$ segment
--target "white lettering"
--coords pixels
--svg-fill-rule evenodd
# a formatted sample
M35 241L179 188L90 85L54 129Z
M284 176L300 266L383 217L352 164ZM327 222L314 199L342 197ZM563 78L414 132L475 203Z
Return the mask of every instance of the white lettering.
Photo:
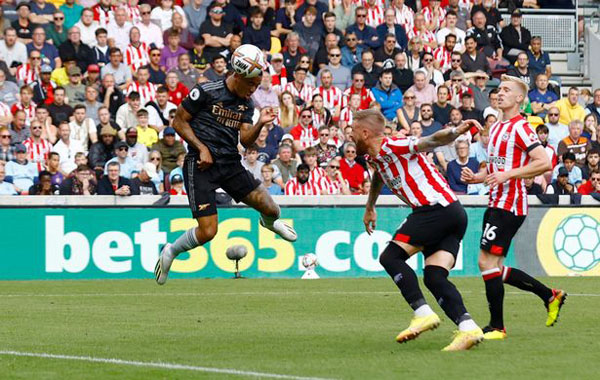
M144 270L148 272L153 272L159 253L159 245L167 243L167 236L166 232L161 232L159 229L159 219L155 218L140 225L140 231L134 234L135 243L140 246L141 264Z
M343 244L350 245L350 234L348 231L334 230L321 235L316 244L315 253L317 255L319 266L323 267L326 270L333 272L343 272L351 269L351 258L341 259L336 256L336 248L338 244Z
M131 271L132 267L132 260L123 260L117 261L112 259L119 257L133 257L133 245L131 239L125 233L117 231L110 231L101 234L94 240L92 251L93 260L98 269L108 273L122 273Z
M72 232L64 233L64 216L46 216L45 220L46 226L46 262L45 264L46 272L53 273L60 273L64 271L72 273L78 273L82 271L87 267L90 257L90 249L88 240L82 233L76 232ZM69 258L65 258L64 249L67 245L69 248Z
M374 231L372 236L365 232L359 235L354 244L354 258L357 265L364 270L372 272L379 272L384 270L380 264L378 259L392 237L389 233L382 231ZM373 255L373 245L377 245L377 253L375 257Z

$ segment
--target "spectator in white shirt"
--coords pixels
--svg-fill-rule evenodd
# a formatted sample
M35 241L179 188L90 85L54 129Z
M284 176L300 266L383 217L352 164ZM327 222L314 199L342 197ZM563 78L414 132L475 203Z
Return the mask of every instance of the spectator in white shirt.
M137 26L140 31L141 36L140 40L145 43L149 46L153 44L160 49L164 46L163 42L163 38L162 31L159 26L151 21L151 9L150 5L146 4L139 5L141 17L141 22L136 23L136 28Z
M0 59L4 61L9 68L12 75L15 75L17 66L13 67L13 64L26 64L28 60L27 47L17 39L17 33L15 29L9 26L4 33L4 39L0 41Z
M108 37L109 41L112 40L114 41L114 46L119 48L122 52L126 50L129 43L129 34L130 30L133 25L127 20L127 11L123 8L117 8L114 12L115 16L115 20L109 23L107 27Z
M70 140L79 142L84 147L84 152L88 152L88 145L98 142L97 133L97 129L92 119L87 117L86 112L86 107L82 104L77 104L74 108L72 121L69 124L71 130L70 136Z
M183 10L180 6L174 5L174 0L161 0L160 5L154 8L151 13L151 19L157 23L160 27L163 32L172 27L172 16L175 11L184 17L183 28L187 28L188 23Z
M98 22L93 19L93 10L87 8L82 11L81 19L73 26L77 26L80 30L80 38L83 43L91 47L96 46L96 37L95 33L99 26Z
M54 145L53 151L58 153L60 157L60 170L65 176L72 172L76 168L75 159L75 155L79 152L83 152L84 150L81 144L77 141L72 141L70 138L71 130L68 121L62 121L59 127L59 136L60 140Z

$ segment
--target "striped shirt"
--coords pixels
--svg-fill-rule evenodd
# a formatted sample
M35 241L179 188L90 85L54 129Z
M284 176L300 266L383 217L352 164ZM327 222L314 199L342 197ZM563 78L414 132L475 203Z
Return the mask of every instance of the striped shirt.
M107 11L99 4L97 4L92 7L93 15L93 19L98 22L100 26L106 28L109 23L114 20L114 12L113 14L114 7L111 6Z
M123 7L126 9L129 21L133 23L134 24L141 22L141 15L140 11L139 6L132 7L131 5L124 5Z
M444 178L438 171L433 164L429 163L425 155L417 151L418 139L413 137L405 138L399 138L385 137L379 153L373 160L383 180L390 189L395 194L409 205L414 208L439 204L445 207L458 199L452 191Z
M29 161L35 163L37 167L38 172L44 170L45 170L45 163L52 149L52 145L48 141L44 139L40 139L40 143L35 143L32 137L28 137L23 143L27 149L27 157Z
M311 103L313 94L316 89L312 86L307 84L303 84L298 90L296 87L295 82L288 82L284 87L284 91L289 91L293 95L298 98L302 99L306 103Z
M30 102L30 106L26 107L20 102L18 102L13 105L11 109L11 113L14 115L17 111L21 110L25 112L26 116L26 125L30 127L31 121L35 119L35 114L37 106L32 102Z
M528 165L529 159L528 152L541 145L536 134L525 119L520 114L507 121L497 122L491 126L488 147L488 160L487 165L488 173L505 172ZM518 215L527 215L528 206L527 201L527 192L524 180L516 178L490 188L489 201L488 207L502 209Z
M433 53L434 59L435 60L439 62L441 71L444 72L451 68L451 58L452 52L448 51L445 47L446 46L441 46L437 48L436 48Z
M129 44L126 50L125 55L125 62L128 66L132 66L136 72L138 68L149 64L150 60L148 52L149 49L146 43L142 42L138 47L135 47L131 44Z
M384 11L382 7L380 6L369 7L367 3L366 7L367 13L366 24L376 29L379 25L384 23Z
M285 195L320 195L319 187L310 180L303 184L299 183L296 177L289 179L285 186Z
M414 12L409 6L403 5L402 9L397 8L399 7L394 7L395 13L395 23L403 26L407 30L413 28L414 24Z
M425 43L436 42L436 40L435 36L431 31L427 30L419 31L414 27L413 27L407 30L407 37L408 41L410 41L415 37L419 37ZM428 52L432 52L432 50L430 46L424 45L424 51Z
M322 194L326 194L330 195L341 194L342 192L342 184L338 179L331 180L328 176L324 176L319 183L319 188ZM349 187L348 181L344 179L345 183L346 183L346 187Z
M20 86L24 85L28 85L33 82L35 82L38 78L37 74L31 66L30 64L23 64L17 68L16 75L17 82Z
M134 91L138 92L140 95L140 104L143 105L150 101L155 101L156 95L157 86L151 82L147 82L145 85L141 85L137 82L132 82L128 87L126 93L128 95Z
M363 87L360 91L361 99L361 103L358 110L368 109L372 103L376 101L376 100L372 93L370 89ZM347 106L350 100L352 94L358 93L356 89L351 86L344 91L344 96L342 102L342 108Z
M339 122L343 121L347 123L347 125L350 125L351 127L353 120L353 113L350 107L346 107L341 110Z
M328 109L332 113L332 117L335 113L335 109L337 106L341 106L343 97L343 93L338 87L332 86L328 89L326 89L322 86L320 86L314 90L313 94L319 94L323 97L324 107Z
M423 8L422 13L426 23L428 24L432 22L434 16L433 15L433 10L430 6ZM444 21L446 16L446 11L441 7L439 7L439 12L437 18L437 23L435 19L434 22L436 26L436 30L440 28L440 24L441 26Z
M307 148L313 146L317 144L319 140L318 133L318 129L311 124L306 128L299 124L291 129L290 132L294 139L294 141L299 141L303 148Z
M313 182L317 187L318 187L321 181L325 176L326 178L326 174L325 170L317 166L309 172L309 181Z

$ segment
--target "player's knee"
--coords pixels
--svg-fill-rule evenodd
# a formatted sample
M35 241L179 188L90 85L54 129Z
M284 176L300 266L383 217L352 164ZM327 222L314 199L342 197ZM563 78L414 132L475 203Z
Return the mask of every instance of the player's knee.
M394 264L392 262L399 260L406 261L409 257L408 253L401 247L397 243L390 242L379 257L379 261L381 265L385 268L387 268Z
M498 266L497 259L493 257L489 257L489 255L482 253L481 252L478 259L478 263L480 271L484 271L492 269L497 267Z
M202 244L212 240L216 235L218 231L218 224L214 223L209 223L211 224L204 225L196 229L196 236L199 243Z
M434 293L442 287L447 281L448 271L444 268L437 266L433 266L432 265L424 267L424 283L428 289Z

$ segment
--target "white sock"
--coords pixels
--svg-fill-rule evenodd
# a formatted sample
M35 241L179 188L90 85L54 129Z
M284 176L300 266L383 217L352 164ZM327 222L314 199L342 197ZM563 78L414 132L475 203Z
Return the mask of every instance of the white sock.
M199 244L197 240L195 231L196 227L189 229L180 236L170 247L170 254L176 257L179 253L188 251L198 246Z
M470 331L478 328L478 325L472 319L468 319L459 323L458 327L460 331Z
M434 314L434 312L428 304L424 304L416 309L415 311L414 309L414 316L417 317L423 317Z

